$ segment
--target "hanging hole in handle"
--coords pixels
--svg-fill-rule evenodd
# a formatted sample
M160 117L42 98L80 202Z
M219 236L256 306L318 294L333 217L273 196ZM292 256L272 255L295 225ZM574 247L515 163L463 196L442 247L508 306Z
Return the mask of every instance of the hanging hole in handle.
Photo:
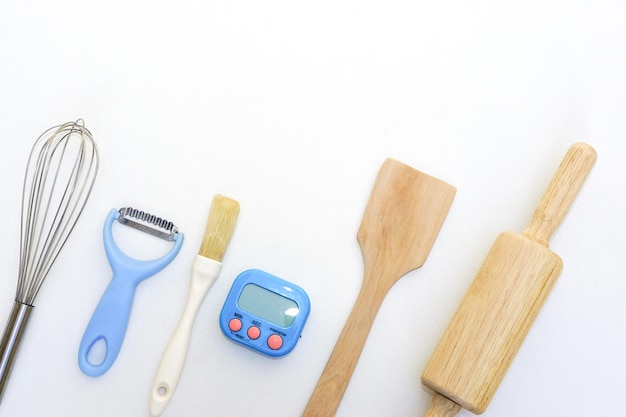
M158 396L163 397L167 396L169 392L168 386L164 384L160 384L156 389L156 392Z
M106 358L107 350L107 345L106 341L104 337L99 337L91 346L88 352L87 357L87 361L90 365L95 366L99 366L103 364Z

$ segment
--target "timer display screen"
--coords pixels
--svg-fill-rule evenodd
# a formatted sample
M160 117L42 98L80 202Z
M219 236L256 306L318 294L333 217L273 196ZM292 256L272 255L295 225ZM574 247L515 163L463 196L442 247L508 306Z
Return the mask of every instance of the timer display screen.
M299 312L298 304L291 300L252 283L248 283L242 290L238 302L240 308L267 321L282 327L286 328L290 326Z

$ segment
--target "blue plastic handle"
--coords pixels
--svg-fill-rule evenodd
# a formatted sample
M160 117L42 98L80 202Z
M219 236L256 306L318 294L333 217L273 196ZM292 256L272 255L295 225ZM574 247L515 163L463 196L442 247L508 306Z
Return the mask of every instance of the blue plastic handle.
M103 237L106 254L113 272L112 280L100 300L91 318L80 343L78 358L79 367L86 374L90 376L99 376L105 373L112 365L119 354L126 331L136 288L139 283L163 269L176 257L182 246L184 236L181 232L174 236L174 244L170 251L162 257L154 260L143 261L132 258L123 253L115 243L112 233L112 224L120 215L118 210L114 209L109 213L104 226ZM89 360L89 353L96 343L101 340L105 341L106 351L103 362L93 365Z

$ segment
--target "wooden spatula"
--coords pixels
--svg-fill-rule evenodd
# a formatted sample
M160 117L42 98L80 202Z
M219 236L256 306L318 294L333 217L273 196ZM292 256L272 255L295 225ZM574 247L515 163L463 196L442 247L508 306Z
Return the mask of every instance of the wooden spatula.
M453 417L462 407L478 415L485 411L511 363L552 288L562 269L562 260L547 247L550 238L564 219L570 207L596 160L596 150L583 143L576 143L569 149L534 214L530 226L522 233L505 232L497 238L485 260L422 374L422 383L435 392L431 407L427 412L426 417Z
M329 417L334 416L356 365L376 315L385 296L396 281L408 272L422 266L425 262L448 212L456 192L453 186L392 159L387 159L380 169L357 235L364 261L364 278L359 295L329 360L303 414L304 417Z

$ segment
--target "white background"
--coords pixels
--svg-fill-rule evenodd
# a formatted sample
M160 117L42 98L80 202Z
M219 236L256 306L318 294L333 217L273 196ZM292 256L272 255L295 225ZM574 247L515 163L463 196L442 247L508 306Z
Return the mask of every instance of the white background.
M622 1L332 1L82 0L78 1L6 0L0 4L0 170L3 261L0 284L0 314L10 314L17 277L22 178L31 144L48 127L82 117L96 138L102 155L99 177L84 214L44 284L0 408L1 416L147 416L148 395L155 369L185 303L191 263L199 247L213 194L223 193L241 202L241 216L220 277L206 298L197 318L182 381L164 416L298 416L303 411L356 298L362 280L362 260L355 236L378 168L386 157L393 157L457 186L459 192L425 267L405 275L387 295L336 416L421 416L431 399L420 383L420 373L497 234L504 230L523 231L552 174L571 143L585 140L598 150L598 163L550 247L564 259L564 271L484 416L614 416L620 414L626 389L626 244L626 166L626 4ZM109 209L132 205L173 221L187 236L181 253L167 269L139 285L123 350L108 373L98 378L85 377L77 366L78 345L86 325L111 276L101 241L101 228ZM312 312L299 345L288 357L274 361L230 343L218 330L218 314L234 276L248 268L260 268L301 285L311 295ZM144 245L136 233L119 240L129 253Z

